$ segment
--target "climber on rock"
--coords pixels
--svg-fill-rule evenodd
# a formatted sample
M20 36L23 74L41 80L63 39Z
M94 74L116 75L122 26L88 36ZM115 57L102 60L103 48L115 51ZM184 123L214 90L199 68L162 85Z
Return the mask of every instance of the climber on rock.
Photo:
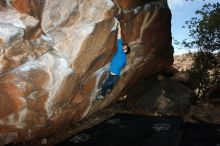
M102 99L104 99L105 96L110 93L113 88L117 83L119 79L121 70L125 66L126 62L126 53L127 55L130 51L130 49L128 45L126 44L122 45L121 30L120 24L118 21L117 30L118 28L117 39L117 50L112 59L111 62L109 70L109 72L108 76L104 82L101 89L101 94L100 94L95 98L99 100Z

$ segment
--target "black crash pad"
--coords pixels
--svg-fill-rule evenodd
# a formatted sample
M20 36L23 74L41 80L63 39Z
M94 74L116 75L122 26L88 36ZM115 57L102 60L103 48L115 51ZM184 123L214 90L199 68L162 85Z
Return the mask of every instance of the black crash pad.
M220 146L220 125L216 124L205 124L185 123L181 117L159 117L138 115L122 114L118 114L96 126L86 130L65 140L56 146Z
M65 140L56 146L178 146L183 132L182 128L184 123L182 117L159 117L138 115L122 114L118 114L96 126L75 135Z
M185 123L184 128L183 126L184 131L183 136L182 135L180 146L220 146L220 126L219 124L215 124L201 123L200 124L196 123Z

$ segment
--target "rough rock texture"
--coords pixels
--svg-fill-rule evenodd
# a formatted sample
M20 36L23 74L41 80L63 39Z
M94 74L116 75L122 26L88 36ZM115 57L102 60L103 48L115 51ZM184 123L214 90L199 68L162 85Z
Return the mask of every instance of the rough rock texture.
M179 83L171 78L167 78L162 75L155 75L148 78L147 78L139 83L130 91L129 91L127 96L129 100L130 99L128 104L129 108L139 112L144 113L156 115L177 115L181 116L185 114L189 111L191 104L192 98L194 94L192 90L182 84Z
M65 125L75 123L92 113L105 107L115 100L124 95L134 84L145 76L148 76L157 72L173 62L173 49L171 43L170 20L172 16L165 0L67 0L3 0L0 4L0 146L12 142L21 142L49 135ZM95 101L95 97L100 87L106 76L111 58L114 53L116 45L116 21L115 17L119 17L122 27L123 39L131 48L131 53L128 57L128 61L118 84L109 96L102 101Z

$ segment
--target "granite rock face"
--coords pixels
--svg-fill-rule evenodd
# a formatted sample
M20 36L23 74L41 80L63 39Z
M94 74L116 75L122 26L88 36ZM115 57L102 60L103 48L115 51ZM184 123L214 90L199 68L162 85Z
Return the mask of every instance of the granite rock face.
M75 123L92 113L105 107L115 100L124 95L133 85L144 77L154 74L173 62L173 49L171 43L171 14L169 9L165 0L76 0L10 0L4 0L0 2L0 145L4 145L11 142L21 142L49 135L64 125ZM120 81L108 97L101 101L96 101L95 98L105 78L108 71L109 63L116 49L116 17L120 20L122 29L123 41L129 45L131 49L126 67L123 69Z

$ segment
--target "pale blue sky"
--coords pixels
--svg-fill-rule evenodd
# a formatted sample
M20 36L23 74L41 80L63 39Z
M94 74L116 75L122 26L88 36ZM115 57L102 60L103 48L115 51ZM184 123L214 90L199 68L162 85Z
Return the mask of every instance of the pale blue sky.
M183 29L182 27L185 23L185 21L190 20L191 17L195 16L195 12L197 9L201 9L203 4L204 4L203 0L193 0L195 1L188 0L190 1L182 0L168 0L168 4L171 10L172 14L172 35L176 40L180 41L188 37L188 33L187 29ZM184 53L189 52L185 49L180 49L182 50L176 49L178 47L174 45L176 44L173 44L175 51L174 53L175 55ZM205 2L215 3L216 2L220 1L220 0L205 0Z

